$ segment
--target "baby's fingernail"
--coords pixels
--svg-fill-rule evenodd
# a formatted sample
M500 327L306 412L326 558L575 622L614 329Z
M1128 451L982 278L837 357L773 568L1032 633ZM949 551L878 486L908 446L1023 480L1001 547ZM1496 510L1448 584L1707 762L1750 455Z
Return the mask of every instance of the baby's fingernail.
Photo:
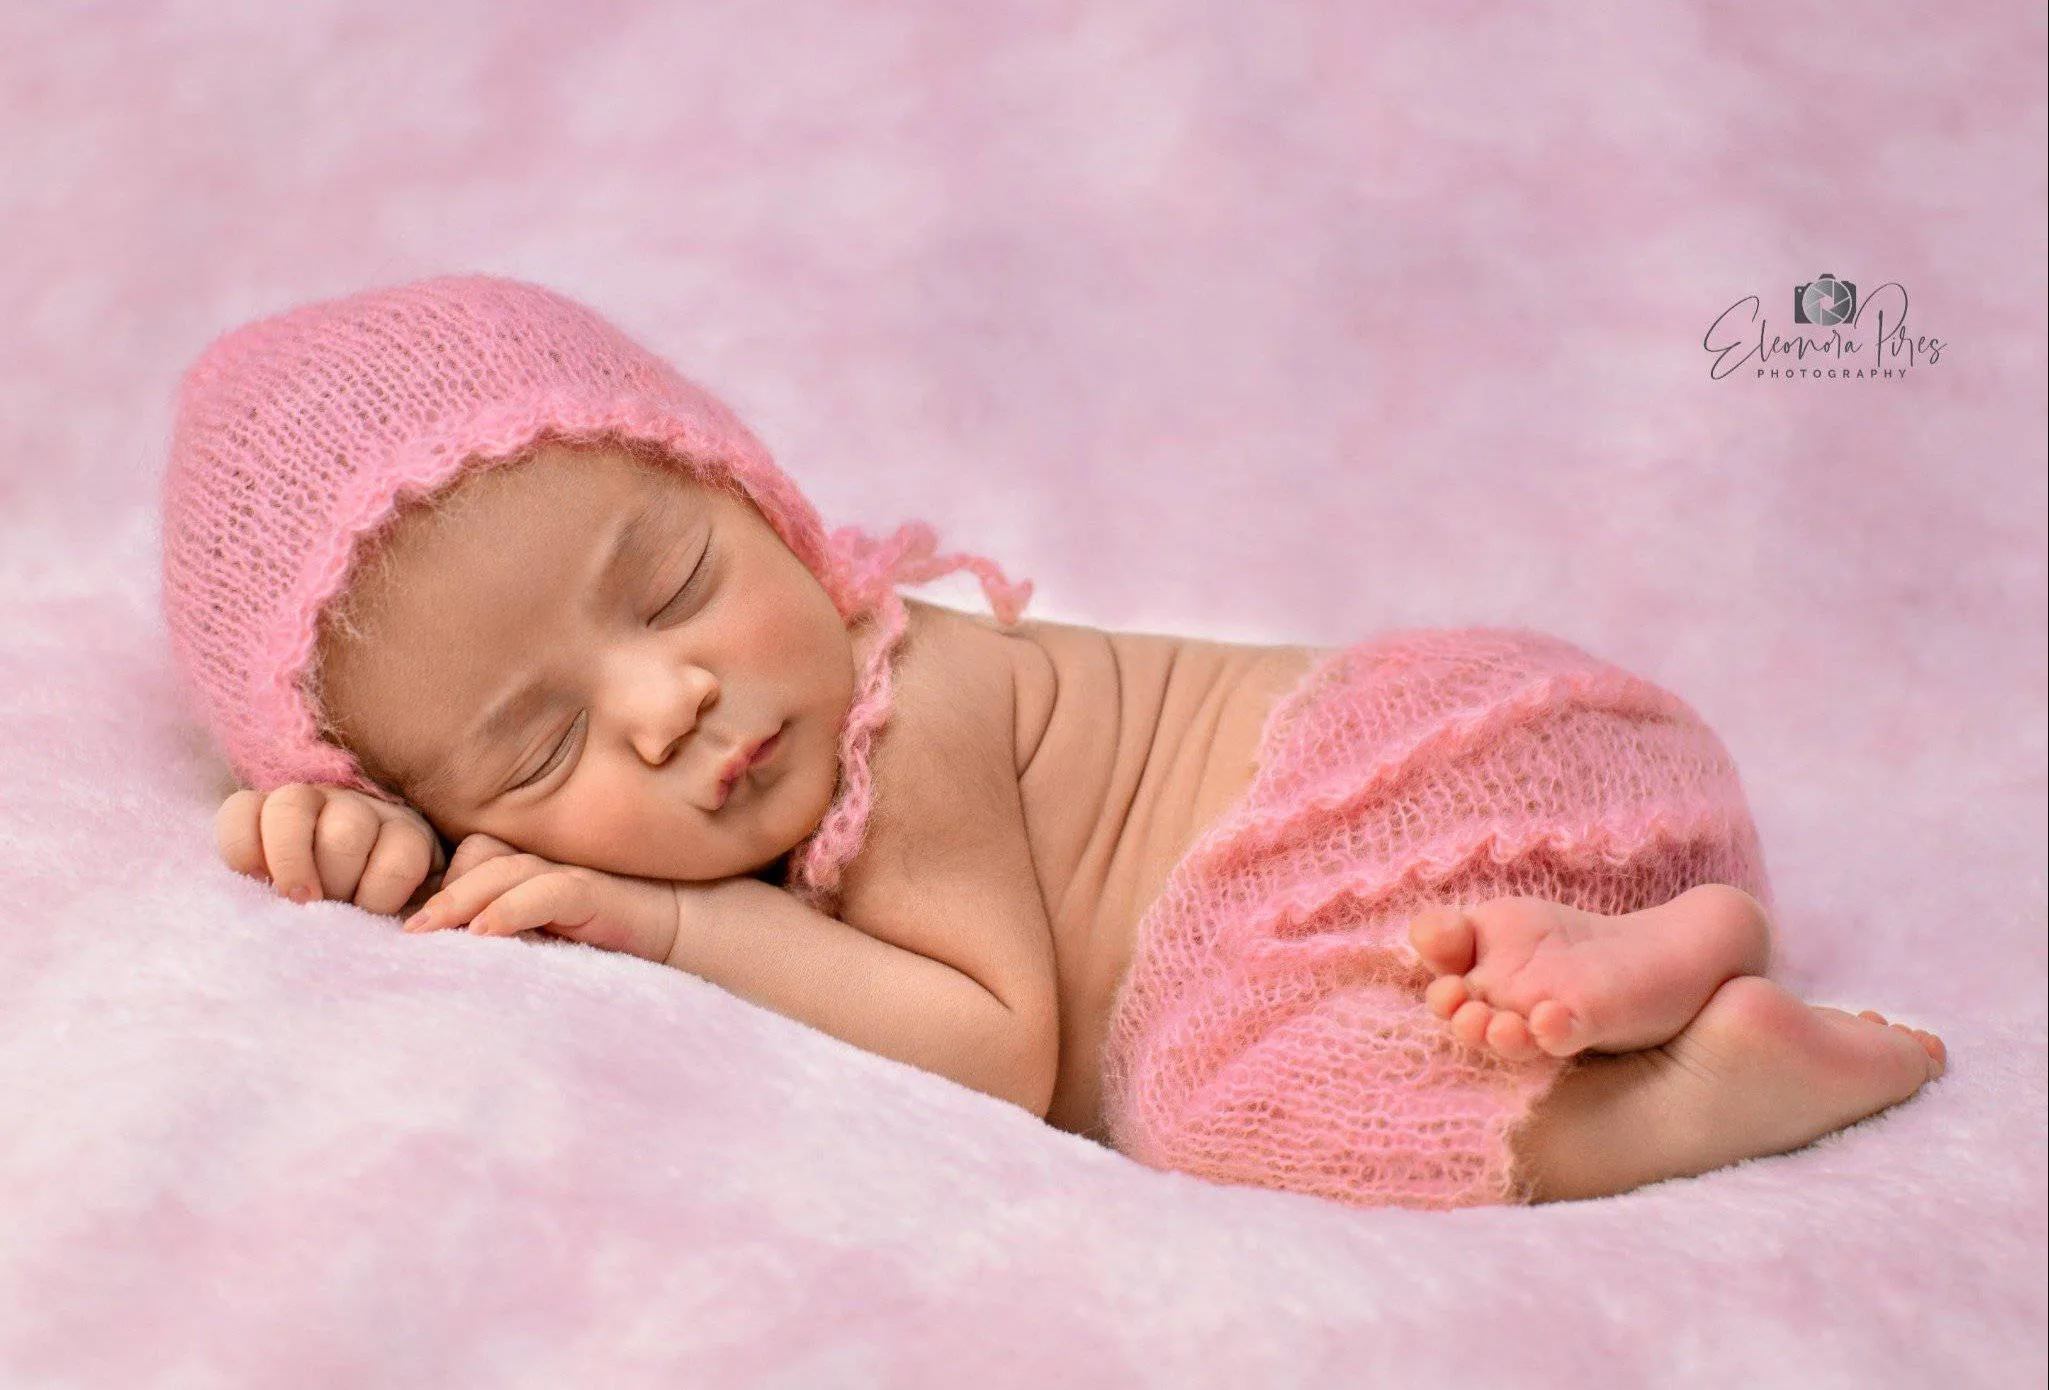
M408 932L416 932L422 929L430 919L431 915L430 911L422 908L404 923L404 930Z
M302 904L310 901L314 895L313 890L304 884L293 887L288 894L291 900Z

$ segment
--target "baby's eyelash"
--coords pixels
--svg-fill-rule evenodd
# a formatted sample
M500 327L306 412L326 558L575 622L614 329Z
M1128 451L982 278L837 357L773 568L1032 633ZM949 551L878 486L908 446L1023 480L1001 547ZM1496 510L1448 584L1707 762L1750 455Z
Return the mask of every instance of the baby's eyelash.
M532 774L513 786L510 790L517 790L536 784L547 776L559 764L559 757L568 747L576 732L576 726L582 722L585 716L579 715L577 720L556 745L543 765Z
M657 619L671 609L697 585L698 581L708 568L711 554L710 546L708 546L689 576L672 596L655 615Z

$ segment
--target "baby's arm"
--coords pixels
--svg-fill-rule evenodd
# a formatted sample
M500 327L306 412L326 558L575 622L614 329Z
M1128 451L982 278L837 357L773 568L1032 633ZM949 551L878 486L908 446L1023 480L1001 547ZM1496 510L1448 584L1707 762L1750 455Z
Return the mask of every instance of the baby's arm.
M472 934L510 936L537 929L607 950L629 953L697 975L743 998L869 1051L943 1076L1044 1116L1050 1106L1057 1052L1050 1037L969 971L818 912L775 885L747 876L699 884L630 877L551 862L478 834L463 841L446 884L405 927L408 932L440 930L468 923ZM965 926L954 921L953 960L987 962L989 957L962 951L1016 924L1015 904L992 898L975 904L956 895L945 900L969 909ZM1000 967L978 969L985 978L1005 980Z
M237 872L271 881L281 895L301 903L323 898L351 901L373 913L399 913L417 893L436 889L448 861L439 837L417 812L344 788L294 783L267 793L245 788L228 796L217 814L217 842L224 861Z
M818 912L774 884L743 876L710 884L678 884L682 910L668 964L720 985L725 990L866 1050L942 1076L1045 1117L1051 1101L1056 1050L1041 1046L1028 1021L968 973L940 960L900 947L842 921ZM1002 905L990 901L985 925L1003 920Z

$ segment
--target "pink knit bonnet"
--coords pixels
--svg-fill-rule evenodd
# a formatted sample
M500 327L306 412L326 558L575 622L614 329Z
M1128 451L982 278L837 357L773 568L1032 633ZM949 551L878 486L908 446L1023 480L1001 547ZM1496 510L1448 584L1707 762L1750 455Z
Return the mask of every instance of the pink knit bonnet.
M346 590L360 543L393 518L401 501L431 497L469 471L515 461L541 441L641 443L709 485L737 484L855 628L859 686L840 735L840 786L821 824L791 856L789 887L818 908L834 909L843 866L858 852L871 803L869 751L891 708L891 659L907 621L895 586L971 569L1000 622L1016 622L1032 592L979 555L936 555L932 528L910 521L884 541L849 526L828 533L814 508L732 410L585 307L540 286L493 276L447 276L302 306L226 333L203 352L183 377L163 498L164 605L175 657L197 708L243 784L266 791L293 781L348 786L391 802L400 798L370 780L353 756L324 738L308 682L322 610Z

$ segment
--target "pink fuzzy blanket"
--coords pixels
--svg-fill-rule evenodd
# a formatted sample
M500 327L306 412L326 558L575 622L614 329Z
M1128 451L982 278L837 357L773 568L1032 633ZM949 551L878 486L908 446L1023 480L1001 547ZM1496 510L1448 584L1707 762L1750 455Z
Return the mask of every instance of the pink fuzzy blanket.
M2018 1386L2046 1373L2045 761L2044 14L2017 4L1432 6L1330 3L991 5L270 4L12 6L0 23L0 1227L0 1384L27 1386ZM1795 1153L1587 1204L1379 1211L1158 1171L946 1081L852 1049L677 972L563 943L411 936L348 905L293 906L219 865L212 837L223 769L176 701L157 606L153 508L177 371L223 327L307 298L462 268L531 277L589 301L735 404L835 525L928 517L948 540L1039 581L1035 611L1105 626L1332 645L1399 629L1484 625L1550 632L1687 700L1739 766L1769 866L1790 988L1939 1030L1951 1072L1913 1102Z

